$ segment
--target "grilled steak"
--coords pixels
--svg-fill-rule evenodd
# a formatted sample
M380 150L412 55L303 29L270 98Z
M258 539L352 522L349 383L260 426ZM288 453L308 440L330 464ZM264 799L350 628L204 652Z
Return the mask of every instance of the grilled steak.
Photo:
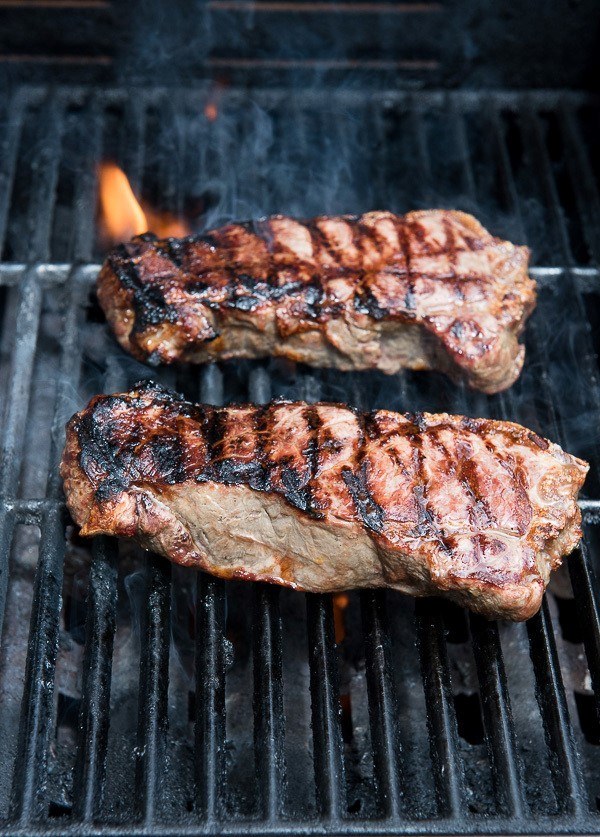
M551 572L580 540L580 514L576 498L587 471L587 464L521 426L512 423L447 415L401 414L385 411L361 414L341 405L276 402L265 407L241 406L222 408L196 405L150 382L128 393L96 397L68 423L66 447L61 466L68 506L83 535L109 534L128 537L178 563L199 568L223 577L261 580L309 591L337 591L358 587L389 587L417 595L443 594L483 614L521 620L536 613Z
M136 357L151 364L277 355L309 364L344 369L379 369L392 374L401 368L442 370L484 392L495 393L511 385L520 373L525 352L517 339L535 303L535 285L527 273L529 251L493 237L472 217L457 211L419 211L400 217L388 212L374 212L358 217L322 217L306 223L283 217L230 225L198 237L159 240L148 233L118 247L107 259L98 278L98 297L121 345Z

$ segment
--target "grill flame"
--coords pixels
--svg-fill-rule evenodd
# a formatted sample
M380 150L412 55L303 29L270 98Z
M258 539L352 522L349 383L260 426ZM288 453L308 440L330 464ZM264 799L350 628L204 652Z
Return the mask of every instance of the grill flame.
M345 592L332 595L335 636L336 644L340 644L345 638L346 634L345 615L345 611L349 603L349 597Z
M124 172L114 163L107 162L100 165L98 174L99 182L99 194L102 222L106 236L112 240L126 239L144 232L148 229L146 216L141 206L135 197L130 184Z
M150 231L161 237L182 237L191 233L190 227L182 220L167 212L158 212L145 203L140 203L135 196L125 173L113 162L104 162L99 167L98 172L101 224L104 236L111 243L128 239L135 235Z
M216 102L210 101L205 105L204 110L204 115L210 122L214 122L218 116L218 108Z

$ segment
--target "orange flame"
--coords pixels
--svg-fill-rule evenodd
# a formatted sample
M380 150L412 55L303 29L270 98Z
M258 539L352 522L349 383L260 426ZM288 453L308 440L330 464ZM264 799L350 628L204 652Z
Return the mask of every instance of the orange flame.
M191 229L187 223L173 215L167 212L159 213L144 204L148 225L148 229L160 237L168 238L171 237L183 237L191 233Z
M113 162L104 162L99 167L98 173L99 183L99 196L102 228L106 238L112 242L123 240L150 230L160 237L183 237L191 232L187 224L170 213L165 212L161 213L146 204L140 204L135 196L125 173Z
M346 635L345 618L345 611L349 603L349 596L345 593L333 594L333 610L334 622L335 640L336 644L342 643Z
M103 225L107 236L111 239L116 240L126 238L143 233L148 229L145 213L136 199L126 176L122 170L112 162L100 164L99 171L99 196Z
M213 122L217 119L218 115L218 108L216 103L211 101L206 104L204 108L204 115L209 121Z

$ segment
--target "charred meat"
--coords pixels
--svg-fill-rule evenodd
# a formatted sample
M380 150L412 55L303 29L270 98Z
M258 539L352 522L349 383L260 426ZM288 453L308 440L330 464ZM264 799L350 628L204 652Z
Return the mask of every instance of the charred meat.
M248 357L280 356L315 366L349 369L378 369L391 374L402 368L441 370L489 394L509 387L520 374L525 353L517 338L535 304L535 285L527 273L529 250L493 237L471 216L456 211L432 210L397 216L389 212L372 212L359 217L320 217L305 223L284 216L230 225L201 236L161 240L148 233L118 247L108 257L98 278L98 296L120 344L137 358L153 364Z
M69 508L83 535L107 534L128 537L174 561L224 577L267 581L303 590L323 592L366 587L389 587L415 595L442 594L487 616L523 620L536 613L551 572L577 544L581 535L577 494L585 479L587 464L529 430L513 423L439 414L400 414L382 410L363 414L341 405L276 402L266 406L213 407L194 404L155 384L144 383L127 393L96 397L69 422L61 470Z

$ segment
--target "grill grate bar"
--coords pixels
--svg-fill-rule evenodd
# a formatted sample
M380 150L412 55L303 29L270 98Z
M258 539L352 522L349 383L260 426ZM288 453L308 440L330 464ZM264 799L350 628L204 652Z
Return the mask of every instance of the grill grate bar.
M539 117L534 111L530 113L526 111L525 121L532 139L532 145L535 149L546 198L550 206L554 232L560 242L567 266L566 277L573 292L576 305L579 322L585 324L587 331L591 333L591 326L588 320L582 295L576 281L574 281L570 269L574 262L565 221L546 145L543 140ZM597 367L592 360L593 350L586 345L578 355L578 363L583 370L589 385L586 395L588 396L595 411L600 411L600 390Z
M89 824L101 814L103 799L110 720L113 645L116 628L116 618L118 587L118 541L112 538L96 537L93 542L88 592L86 638L86 646L84 652L81 706L78 724L77 750L73 789L74 805L74 815ZM126 387L126 376L120 363L108 365L104 378L103 392L109 393L118 391Z
M76 221L73 249L73 257L75 262L91 262L95 237L95 221L97 197L97 169L102 153L102 140L103 118L98 97L94 97L88 106L85 116L87 127L87 140L85 158L77 177L76 188L73 204Z
M224 641L226 602L224 581L199 572L197 582L196 612L196 691L195 746L195 795L197 812L210 823L220 818L223 810L223 794L222 789L225 771L225 656ZM223 403L223 377L217 365L208 365L202 370L200 400L204 403L219 405Z
M39 145L39 149L32 162L33 180L31 190L31 197L27 221L28 236L17 241L15 247L17 258L26 261L48 261L50 257L50 243L54 207L61 154L61 144L65 103L52 96L48 100L44 108L44 114L41 120L43 127L43 138Z
M279 607L279 589L262 584L256 586L254 594L253 645L254 708L254 740L256 771L262 816L268 820L276 819L282 814L285 782L284 721L282 655L282 628ZM249 383L249 398L253 403L262 404L267 403L271 396L270 380L263 367L252 370Z
M596 264L600 263L600 198L587 150L576 121L576 117L571 106L563 101L560 111L561 116L560 123L563 141L568 151L565 156L577 203L578 213L582 220L588 245L593 260Z
M570 722L546 597L545 596L541 611L527 623L531 657L537 684L537 696L549 749L551 754L550 763L557 801L562 810L581 814L585 807L585 793ZM508 198L519 224L519 230L524 240L524 227L519 199L498 114L494 109L492 116L496 146L499 151L499 163ZM500 403L504 405L503 413L514 420L516 413L513 392L505 395L500 397ZM538 148L539 153L543 154L543 148Z
M6 402L6 410L0 452L0 461L2 465L0 476L0 499L16 493L16 484L20 470L25 423L29 403L30 391L42 300L42 289L36 280L35 271L26 274L19 288L15 338L12 359L9 389Z
M13 509L9 508L5 503L0 500L0 642L2 638L2 629L4 621L4 615L8 586L8 579L10 567L10 553L13 534L15 523L18 516Z
M209 823L221 817L223 805L222 789L225 767L225 669L224 646L225 612L225 588L222 580L213 578L200 572L198 578L196 613L196 711L195 742L196 774L196 806L198 811Z
M262 816L267 820L276 820L282 814L285 780L284 731L281 619L279 608L279 589L260 584L254 595L253 644L254 678L254 742L256 767Z
M578 613L583 631L584 645L594 691L594 698L600 714L600 616L597 603L600 596L596 577L588 558L587 547L584 539L580 545L569 557L567 564L575 596L579 606ZM540 377L540 383L545 393L547 425L552 429L552 436L562 443L563 438L551 397L548 376L545 369ZM535 320L531 325L532 331L535 336L534 345L541 346L545 341ZM597 500L579 502L582 510L589 508L594 509L599 504Z
M0 256L4 249L14 178L17 164L17 158L25 112L25 106L22 98L17 92L11 99L7 105L8 119L5 136L0 147Z
M540 612L526 623L537 686L537 696L543 716L545 730L549 748L553 756L550 760L556 795L561 811L581 815L587 808L586 795L582 778L569 717L553 631L546 596L544 598Z
M390 206L389 190L386 178L386 174L389 169L387 162L387 153L389 153L388 143L386 141L386 109L372 102L368 107L367 116L367 124L373 127L373 131L375 139L374 157L375 163L375 168L373 174L375 185L375 194L378 195L382 206Z
M500 812L508 816L522 817L526 809L521 772L517 754L514 728L500 641L497 625L471 613L470 624L473 648L481 694L481 701L489 753L492 764L496 798Z
M533 109L530 113L526 108L525 113L525 123L532 140L532 145L535 150L546 198L551 209L554 232L560 242L567 268L567 279L571 281L572 275L570 268L574 266L574 261L564 217L546 145L543 140L539 117ZM592 384L591 391L594 396L595 406L600 407L600 398L598 394L597 371L589 361L589 355L585 352L581 360ZM571 282L578 307L581 322L590 328L581 294L575 282Z
M486 739L492 770L496 800L500 813L521 817L526 806L517 749L500 639L497 626L471 614L470 625L473 649L480 689ZM476 187L464 119L456 108L452 106L455 138L460 157L464 189L472 202L477 203ZM468 409L461 409L460 412L469 413Z
M64 283L73 272L73 281L82 282L87 286L90 282L94 281L102 265L93 263L79 264L56 262L39 263L32 265L14 262L0 263L0 286L15 286L21 283L26 273L34 274L38 280L45 286L51 287ZM566 266L535 265L529 268L529 272L538 283L544 286L549 286L558 280L565 272ZM600 279L600 268L592 266L576 266L568 268L570 275L584 286L594 287Z
M416 623L426 704L430 746L439 812L443 816L455 817L460 815L464 808L464 783L463 768L459 753L458 732L451 685L451 678L443 624L436 601L418 600L415 605Z
M307 627L313 739L313 756L315 779L315 793L318 812L323 819L336 822L346 815L347 808L347 793L342 726L342 711L340 695L338 662L333 611L333 601L331 595L307 594L306 599ZM300 375L294 396L313 404L320 399L322 392L321 383L312 373Z
M391 674L393 665L391 653L390 634L384 593L375 591L361 592L362 617L371 735L374 767L380 807L386 816L396 820L401 816L403 805L402 780L402 757L398 724L398 699Z
M10 811L11 820L22 825L41 818L44 814L49 735L52 721L55 666L59 635L60 602L65 546L63 511L59 509L49 509L41 520L41 536L40 551L35 581L34 601L31 617L23 699L22 698L18 749L14 767Z
M338 670L335 643L332 597L318 594L307 594L306 598L313 739L313 754L315 774L317 808L322 817L331 821L338 821L346 812L346 800L344 750L341 726Z
M410 100L409 115L409 121L411 132L414 138L416 153L415 159L418 176L420 205L430 206L433 199L433 187L432 168L423 121L421 108L419 106L417 97L413 96Z
M15 340L13 346L12 359L0 451L0 501L14 493L20 469L24 434L25 419L28 409L31 382L41 307L42 293L33 273L27 272L18 291L18 299ZM4 624L4 619L8 581L10 540L7 541L0 572L0 629ZM1 505L0 523L12 525L12 517L7 520L4 502Z
M161 809L161 790L164 784L166 737L168 721L168 700L171 590L171 565L165 560L151 553L146 564L147 601L144 615L145 621L142 638L139 689L138 742L136 773L136 801L138 812L145 823L152 823Z
M568 563L571 581L575 598L580 606L578 611L583 629L585 650L593 686L597 710L600 718L600 609L598 605L600 598L598 594L598 584L585 541L581 542L580 546L570 558Z
M88 822L98 817L102 803L109 724L113 642L116 628L117 580L117 562L118 552L116 540L100 537L93 542L93 558L90 573L81 706L78 733L78 745L74 776L74 814L76 819Z
M460 163L463 188L465 193L474 204L476 203L476 188L471 156L464 119L458 108L454 99L448 98L446 106L451 115L454 137Z
M79 340L78 327L78 318L85 291L83 284L76 281L74 277L67 277L65 292L68 298L63 327L61 346L60 369L51 434L51 445L47 483L46 496L58 499L62 496L62 481L60 476L59 467L65 440L65 424L69 417L69 394L79 381L81 361L81 355L77 350Z
M458 831L456 818L445 818L421 820L407 820L402 822L400 831L396 825L396 832L405 835L439 835L444 837L458 833L481 837L482 833L499 837L516 834L530 835L534 837L550 834L565 835L597 833L597 816L584 816L574 821L573 814L548 816L540 815L533 822L501 817L494 818L490 821L479 817L471 817L462 823ZM142 825L128 824L126 833L132 837L145 837L149 834L159 837L195 837L199 834L213 833L202 826L180 823L156 823L151 830ZM259 820L246 820L240 825L239 819L219 823L219 834L229 837L239 837L241 827L244 833L264 837L277 837L282 831L280 823L265 823ZM376 837L390 837L390 820L368 820L344 820L344 835L372 835ZM85 837L124 837L124 824L98 823L86 826ZM81 836L81 823L65 821L56 825L52 822L45 824L42 833L60 837L66 835ZM11 826L0 831L11 837L30 837L32 828ZM329 833L309 820L309 826L303 824L302 834L321 835ZM297 824L293 820L289 824L291 829L297 828ZM576 833L573 825L579 829Z

